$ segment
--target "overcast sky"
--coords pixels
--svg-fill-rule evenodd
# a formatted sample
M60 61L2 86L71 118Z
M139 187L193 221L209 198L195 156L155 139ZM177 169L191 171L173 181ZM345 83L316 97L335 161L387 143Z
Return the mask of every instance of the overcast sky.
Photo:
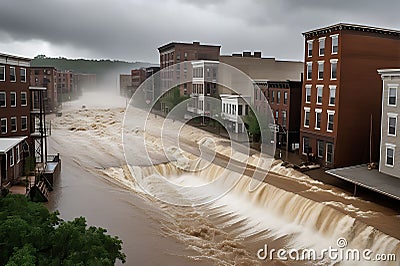
M228 54L246 51L262 51L263 56L281 59L302 60L304 47L301 32L340 22L363 24L400 30L400 0L248 0L244 1L236 0L114 0L110 1L86 0L0 0L0 53L8 53L30 57L42 54L53 57L62 56L72 58L114 59L158 63L158 54L157 47L172 41L187 42L198 41L202 43L222 45L221 54Z

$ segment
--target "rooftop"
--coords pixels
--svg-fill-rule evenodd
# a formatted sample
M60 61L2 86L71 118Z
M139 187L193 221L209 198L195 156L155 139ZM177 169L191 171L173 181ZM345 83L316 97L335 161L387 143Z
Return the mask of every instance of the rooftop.
M4 138L0 138L0 154L4 154L8 152L11 148L15 147L15 146L23 141L28 137L24 136L22 137L16 137Z
M370 26L353 24L345 23L339 23L333 25L308 31L301 34L306 37L313 36L321 34L329 33L335 31L347 30L358 31L374 33L393 36L400 37L400 32L399 30L382 28Z
M171 42L162 46L161 46L157 49L160 51L166 50L178 45L194 46L209 47L221 47L220 45L216 45L200 44L200 42L197 42L195 41L191 43L177 42Z
M1 57L5 58L8 58L18 60L26 61L30 61L33 59L29 58L23 57L13 55L0 53L0 59Z

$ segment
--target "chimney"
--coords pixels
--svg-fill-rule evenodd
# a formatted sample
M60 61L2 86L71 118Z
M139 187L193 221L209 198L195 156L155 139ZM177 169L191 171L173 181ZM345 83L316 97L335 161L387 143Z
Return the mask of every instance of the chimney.
M261 51L256 51L258 52L255 51L254 53L254 57L259 58L261 58L261 53L262 55Z
M233 52L232 57L242 57L242 54L240 53L234 53Z
M251 57L251 52L245 51L243 53L243 57Z
M193 41L193 45L200 45L200 42L196 41Z

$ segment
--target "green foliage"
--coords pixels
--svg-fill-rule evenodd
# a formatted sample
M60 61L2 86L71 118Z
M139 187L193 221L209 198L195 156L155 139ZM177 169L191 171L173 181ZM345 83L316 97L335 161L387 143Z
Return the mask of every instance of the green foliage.
M77 218L72 221L64 221L58 217L58 212L50 213L42 204L31 202L25 197L21 195L10 195L0 199L0 265L114 265L117 258L125 263L125 254L121 252L122 248L122 241L116 237L112 237L106 234L106 230L102 228L91 227L87 227L86 221L84 217Z
M255 114L252 110L249 110L249 114L243 117L243 121L245 122L247 130L253 137L253 140L257 142L260 138L261 132L260 126L257 118Z
M171 89L166 95L160 98L160 102L163 102L167 106L169 110L171 110L180 103L189 98L191 97L187 96L181 96L180 93L179 87L174 87L176 88Z

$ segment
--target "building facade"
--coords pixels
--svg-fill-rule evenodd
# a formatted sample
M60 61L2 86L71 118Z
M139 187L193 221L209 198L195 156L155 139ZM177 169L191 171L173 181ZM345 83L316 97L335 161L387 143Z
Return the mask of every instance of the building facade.
M249 110L250 108L249 104L251 100L251 96L238 95L226 94L220 94L221 99L222 109L221 115L227 129L229 131L240 134L240 133L244 133L246 129L245 124L241 118L249 114Z
M29 150L30 142L30 112L29 73L30 59L6 54L0 54L0 177L0 182L1 186L5 186L23 173L23 165L26 154Z
M399 118L400 110L400 69L384 69L378 71L383 81L382 98L381 134L380 153L379 170L380 172L400 178L400 116Z
M70 71L57 71L57 82L58 100L60 103L71 100L75 98L76 98L76 93L74 83L74 76L72 72Z
M305 48L304 79L302 91L303 96L301 125L300 150L303 155L309 155L326 167L340 167L364 163L372 161L377 162L379 156L381 104L381 81L375 70L381 68L398 68L400 63L400 32L395 30L377 28L358 25L340 23L335 25L309 31L303 33Z
M207 60L218 61L220 50L220 46L214 45L205 45L198 42L188 43L171 42L158 48L160 56L160 69L162 70L160 79L161 81L161 91L164 92L172 88L173 84L177 84L181 95L190 95L192 92L192 86L191 82L192 76L192 66L190 61L197 60Z
M44 96L45 109L46 113L56 111L59 105L58 101L57 76L57 70L53 67L30 67L30 86L46 87L47 89Z

